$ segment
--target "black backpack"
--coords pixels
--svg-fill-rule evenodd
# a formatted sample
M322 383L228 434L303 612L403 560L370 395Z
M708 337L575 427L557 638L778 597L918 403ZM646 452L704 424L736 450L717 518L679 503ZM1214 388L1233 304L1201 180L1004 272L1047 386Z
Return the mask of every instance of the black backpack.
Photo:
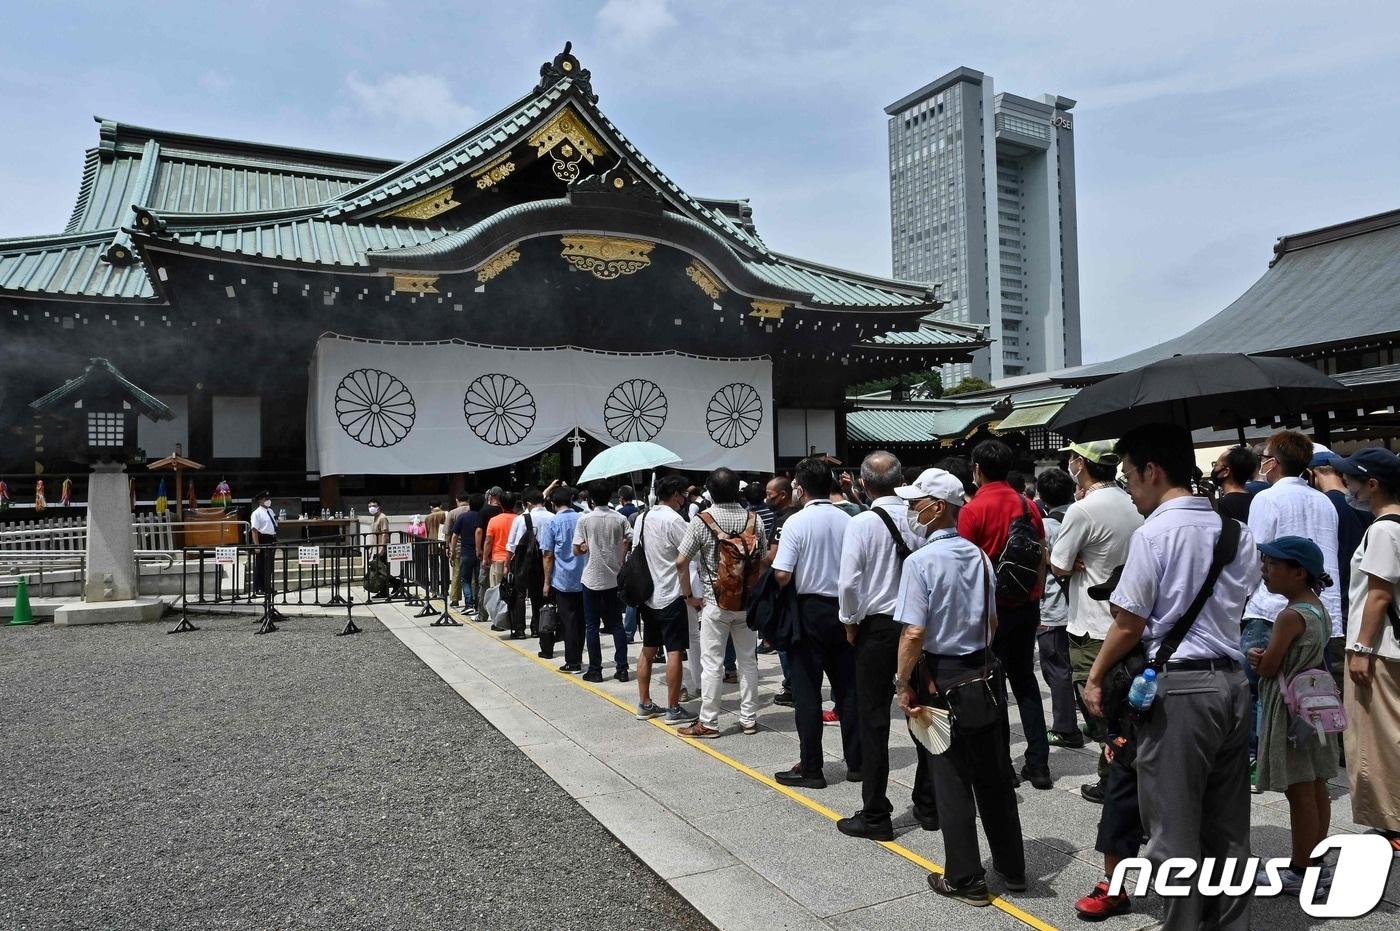
M524 513L524 530L512 555L509 567L509 572L515 591L523 591L543 582L542 555L530 515Z
M645 511L637 521L637 545L629 554L618 574L618 586L620 595L625 604L631 607L641 607L654 595L654 582L645 556L644 539Z
M1034 524L1026 500L1020 495L1022 514L1011 521L1007 542L995 559L996 593L999 602L1008 606L1016 606L1028 603L1041 578L1041 569L1044 553L1043 537Z

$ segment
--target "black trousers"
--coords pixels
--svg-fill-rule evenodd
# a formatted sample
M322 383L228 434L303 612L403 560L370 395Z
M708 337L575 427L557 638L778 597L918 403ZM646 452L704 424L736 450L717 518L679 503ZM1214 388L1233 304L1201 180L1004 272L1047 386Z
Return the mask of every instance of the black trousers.
M970 736L954 730L949 750L933 758L933 777L945 850L946 880L957 885L985 876L977 835L977 822L979 815L991 850L993 865L1001 875L1018 878L1025 875L1025 858L1017 802L1006 762L1010 751L1006 731L1000 726ZM924 659L939 689L983 667L985 650L963 657L925 654Z
M802 627L800 641L790 653L791 672L790 677L795 703L795 721L800 743L800 767L803 775L819 775L823 770L822 676L828 677L840 724L844 756L848 770L862 770L862 762L859 732L859 715L855 691L855 665L854 650L847 640L844 627L840 622L837 599L818 595L798 595L798 606Z
M515 598L510 606L509 618L511 633L522 635L525 631L526 597L528 593L530 604L530 632L532 636L538 635L540 614L543 601L543 578L537 573L537 579L526 585L524 591L517 591Z
M276 535L260 534L259 543L267 545L257 550L254 559L253 589L255 593L263 593L271 590L274 571L275 550L274 546L277 542Z
M895 693L893 679L897 669L897 650L903 627L889 615L869 615L861 621L855 651L855 682L858 710L863 782L862 789L864 815L873 818L891 815L893 808L887 794L889 773L889 750L891 727L891 704ZM932 756L911 736L917 756L913 801L916 815L922 819L936 818L938 811L931 770Z
M1042 699L1034 668L1037 632L1039 625L1039 603L1033 602L1024 606L998 609L998 623L992 646L993 652L1002 664L1007 682L1015 698L1027 745L1025 760L1028 765L1047 766L1049 757L1049 746Z
M584 640L584 627L583 596L582 592L569 592L552 589L551 596L558 612L559 626L564 647L564 663L573 666L581 666ZM541 636L541 652L552 652L556 639L551 637L546 645L545 637Z

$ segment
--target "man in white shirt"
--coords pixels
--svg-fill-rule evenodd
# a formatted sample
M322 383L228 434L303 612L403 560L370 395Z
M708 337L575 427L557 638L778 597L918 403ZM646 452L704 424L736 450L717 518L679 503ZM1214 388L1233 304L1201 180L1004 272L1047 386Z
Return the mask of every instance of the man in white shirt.
M1112 624L1107 602L1091 599L1088 589L1105 583L1116 568L1124 564L1132 535L1144 522L1130 498L1114 483L1119 462L1111 441L1072 444L1064 450L1069 453L1068 470L1078 487L1077 499L1066 512L1050 556L1050 570L1055 576L1069 581L1069 622L1067 627L1073 682L1085 682ZM1108 758L1101 752L1097 780L1081 787L1081 794L1090 801L1101 804L1108 770ZM1102 720L1088 720L1091 736L1101 742L1107 737Z
M1322 551L1324 571L1335 583L1320 592L1319 596L1332 624L1331 636L1340 638L1344 623L1341 605L1341 589L1336 583L1340 576L1338 565L1338 513L1326 494L1310 486L1302 476L1309 467L1313 456L1312 440L1297 431L1274 432L1266 442L1260 461L1261 472L1271 486L1256 493L1250 505L1248 527L1258 544L1269 543L1283 536L1300 536L1314 541ZM1275 618L1288 604L1284 597L1269 592L1259 578L1245 609L1241 646L1246 653L1250 648L1267 646ZM1258 735L1258 678L1251 667L1246 666L1253 708L1250 745L1252 759L1256 754Z
M1145 854L1158 868L1170 858L1246 860L1250 854L1250 811L1248 776L1249 696L1238 632L1243 607L1260 574L1254 539L1243 527L1234 557L1224 566L1200 612L1159 675L1155 701L1137 732L1137 765L1143 822L1150 840ZM1130 497L1147 520L1133 535L1124 569L1110 600L1119 610L1083 690L1085 702L1092 714L1103 716L1103 680L1109 668L1142 642L1151 661L1171 629L1203 589L1222 530L1222 518L1205 498L1191 494L1194 453L1189 432L1176 425L1150 424L1130 430L1116 445ZM1217 928L1223 931L1247 931L1252 887L1244 896L1207 898L1199 892L1163 899L1166 928Z
M510 639L525 639L525 595L530 599L530 637L539 637L540 612L543 602L544 573L541 549L538 545L542 533L548 525L553 515L544 505L545 495L539 488L531 486L522 491L522 512L515 516L508 534L506 548L513 569L524 574L516 579L517 595L511 606L510 619L511 630ZM532 530L537 548L530 565L518 567L514 558L518 545L525 536L527 528ZM541 649L541 658L552 658L552 650L547 654Z
M829 679L840 725L848 782L863 781L855 682L855 652L839 619L838 590L842 545L851 517L829 500L834 483L828 464L820 457L811 457L798 462L793 479L795 499L803 508L787 519L772 569L779 586L795 585L801 626L801 639L789 653L791 686L796 702L794 711L802 758L794 768L774 774L779 784L809 788L824 788L822 740L822 675Z
M706 480L707 492L714 503L706 511L716 530L698 517L690 522L679 548L676 564L678 582L687 605L699 611L699 645L702 665L700 687L702 698L699 720L679 730L680 735L708 740L719 737L720 694L723 683L723 665L726 642L733 639L740 696L739 722L744 734L757 734L758 677L755 632L748 628L746 611L721 608L714 586L720 571L719 532L737 537L753 531L756 552L760 559L768 546L761 521L747 510L740 501L739 479L730 468L715 469ZM694 590L691 567L698 561L704 597Z
M872 500L869 508L851 518L844 533L839 576L839 617L855 650L855 679L862 758L862 808L854 816L837 821L838 830L849 836L885 841L894 840L891 818L893 807L887 795L892 702L899 636L903 628L894 619L902 568L907 557L924 542L907 524L908 505L894 491L903 484L901 463L891 452L879 451L867 455L861 465L861 481ZM913 740L917 759L913 797L915 815L925 830L937 830L938 818L928 751Z
M658 503L640 513L631 529L632 546L642 548L653 585L653 595L639 610L642 627L643 646L638 663L638 721L664 715L667 725L680 726L695 721L696 717L683 709L680 703L684 660L691 645L687 608L680 585L676 563L688 526L678 510L684 506L686 478L669 474L657 483ZM665 709L653 703L650 692L650 682L657 649L665 649L667 701Z
M590 667L581 678L590 682L602 682L600 629L612 634L615 650L615 680L628 682L627 638L622 626L622 604L619 597L617 577L628 548L628 526L626 518L609 507L611 485L606 479L589 482L587 492L592 508L578 519L574 532L573 547L576 555L589 557L582 573L585 637Z
M257 496L250 522L251 543L267 547L258 550L254 558L253 595L265 595L271 592L274 556L274 550L271 545L277 542L277 521L271 507L271 496L269 492L263 492Z
M947 700L929 697L926 681L911 682L917 663L940 691L984 674L995 655L992 647L997 621L992 563L977 544L958 535L959 510L968 502L961 480L942 469L927 469L911 485L898 488L896 493L907 502L909 527L926 541L924 546L904 562L894 615L904 628L900 638L895 686L900 708L908 715L920 712L920 702L930 701L945 709ZM1004 685L978 691L993 698L992 723L973 734L953 728L949 749L931 760L946 858L944 874L927 876L928 885L938 894L979 907L991 903L976 832L979 815L988 840L994 866L1011 892L1027 889L1023 839L1010 768Z

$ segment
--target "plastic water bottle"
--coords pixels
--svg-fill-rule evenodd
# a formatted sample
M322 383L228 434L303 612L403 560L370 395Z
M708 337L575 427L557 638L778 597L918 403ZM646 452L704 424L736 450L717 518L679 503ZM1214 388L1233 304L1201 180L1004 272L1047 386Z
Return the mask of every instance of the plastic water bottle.
M1145 711L1150 708L1155 698L1157 687L1157 674L1155 669L1147 668L1135 678L1131 686L1128 698L1129 705L1136 710Z

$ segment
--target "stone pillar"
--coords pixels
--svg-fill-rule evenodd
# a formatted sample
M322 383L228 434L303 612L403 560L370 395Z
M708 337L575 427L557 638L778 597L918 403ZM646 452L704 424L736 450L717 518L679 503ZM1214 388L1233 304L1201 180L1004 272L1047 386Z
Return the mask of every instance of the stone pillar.
M87 514L86 577L83 595L84 602L126 601L136 598L138 591L132 531L132 515L128 479L123 464L98 463L90 477Z

